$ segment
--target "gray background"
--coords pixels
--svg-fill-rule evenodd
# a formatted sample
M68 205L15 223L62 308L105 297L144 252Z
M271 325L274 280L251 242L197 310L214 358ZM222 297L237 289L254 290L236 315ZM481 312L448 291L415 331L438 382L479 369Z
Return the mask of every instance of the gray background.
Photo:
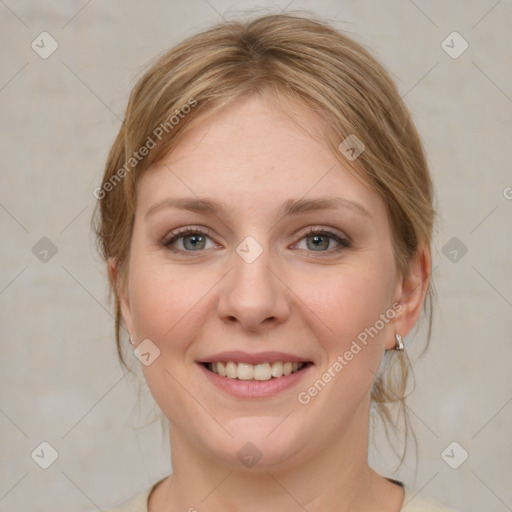
M125 377L115 355L112 319L107 301L105 272L95 252L89 224L94 202L92 190L99 185L107 152L120 125L129 92L148 61L179 40L213 23L256 5L251 2L191 0L186 2L73 0L47 2L0 0L2 165L0 220L2 236L2 263L0 273L1 376L0 397L0 511L89 511L107 508L140 491L170 472L168 442L158 423L154 404L138 378ZM378 469L463 512L512 510L511 457L512 382L510 378L512 310L512 187L512 72L512 3L508 0L450 1L293 1L260 3L261 13L300 9L314 10L372 50L390 70L414 116L427 150L438 194L434 260L438 297L432 345L416 366L416 388L408 407L420 446L417 459L412 448L399 473L390 473L396 462L378 433L380 450L371 455ZM58 459L45 471L30 456L44 440L58 452ZM459 58L451 57L441 43L456 30L470 46ZM60 46L44 60L30 46L46 30ZM466 449L470 458L453 470L440 455L453 440L458 443L447 458L456 466ZM462 40L448 40L452 53L461 49ZM49 245L46 236L58 250L53 256Z

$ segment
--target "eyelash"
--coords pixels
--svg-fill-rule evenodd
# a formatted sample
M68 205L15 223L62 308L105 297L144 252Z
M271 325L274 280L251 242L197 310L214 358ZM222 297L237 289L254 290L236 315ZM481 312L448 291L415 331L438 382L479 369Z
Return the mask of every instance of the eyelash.
M327 236L336 241L339 245L338 247L330 251L324 251L327 252L337 252L351 247L351 241L347 238L343 238L336 233L332 231L325 227L311 227L306 233L302 234L299 241L310 236L316 235ZM318 252L324 252L323 250Z
M196 234L208 236L210 238L212 238L210 231L206 229L202 229L186 227L187 228L181 228L171 233L163 239L162 245L168 249L174 252L181 252L179 253L188 252L192 253L195 251L189 251L177 250L171 247L172 243L187 235L192 234Z
M308 231L302 234L299 241L314 235L321 236L326 236L334 240L339 244L336 248L325 251L308 251L313 252L332 254L352 247L351 241L347 238L343 238L334 232L325 227L310 227ZM213 239L211 232L207 229L202 229L186 227L177 230L171 233L162 241L162 245L169 250L176 253L193 253L197 251L189 251L172 248L172 244L184 236L191 234L196 234L206 236L211 239ZM201 250L196 252L202 252Z

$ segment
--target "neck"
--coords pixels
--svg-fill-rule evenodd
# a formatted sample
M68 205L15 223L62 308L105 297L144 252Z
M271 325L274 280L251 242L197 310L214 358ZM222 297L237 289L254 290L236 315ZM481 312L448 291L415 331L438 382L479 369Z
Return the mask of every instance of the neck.
M270 510L279 510L283 512L294 512L300 509L310 512L336 510L340 512L382 510L399 511L403 491L377 474L368 465L368 407L355 416L342 432L337 433L329 440L321 439L311 440L311 448L281 463L243 469L233 463L221 462L191 443L183 432L171 425L170 434L172 450L173 474L155 492L150 501L150 512L155 510L168 512L206 510L210 512L231 511L258 512ZM392 495L388 507L382 502Z

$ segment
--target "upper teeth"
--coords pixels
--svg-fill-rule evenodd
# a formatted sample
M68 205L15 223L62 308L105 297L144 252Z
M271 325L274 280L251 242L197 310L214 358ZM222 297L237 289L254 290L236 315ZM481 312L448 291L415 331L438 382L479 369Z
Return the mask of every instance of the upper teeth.
M258 380L262 381L269 380L273 377L276 378L296 372L304 366L304 363L292 362L281 362L279 361L271 363L267 362L254 365L247 363L239 363L230 361L228 362L216 362L208 364L208 368L213 372L228 378L244 380Z

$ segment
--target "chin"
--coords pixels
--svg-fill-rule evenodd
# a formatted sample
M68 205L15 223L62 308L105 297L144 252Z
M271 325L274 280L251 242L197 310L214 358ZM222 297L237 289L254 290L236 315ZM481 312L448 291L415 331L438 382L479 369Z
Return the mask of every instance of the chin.
M298 432L293 432L288 428L284 428L282 422L286 414L281 417L243 417L228 423L227 430L232 434L232 438L227 435L216 441L211 437L206 441L207 449L215 456L236 470L247 469L254 472L286 469L287 465L291 466L295 463L299 450L306 445L306 440L302 439Z

